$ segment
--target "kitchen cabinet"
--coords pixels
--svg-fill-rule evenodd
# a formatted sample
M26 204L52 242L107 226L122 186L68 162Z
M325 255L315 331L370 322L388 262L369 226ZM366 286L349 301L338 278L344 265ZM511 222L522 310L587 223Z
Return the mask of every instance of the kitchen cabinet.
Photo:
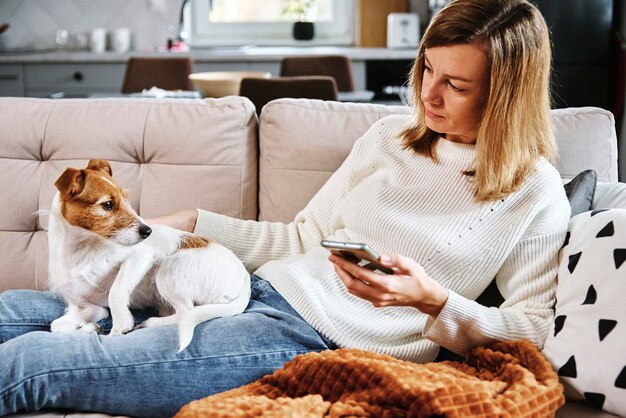
M29 63L21 65L14 65L0 64L0 96L53 97L87 97L92 94L103 93L116 93L120 92L125 70L125 63L71 63L67 64L45 63ZM259 61L243 62L235 61L233 62L194 62L194 72L225 71L262 71L269 72L274 76L278 76L280 72L280 61ZM357 90L365 90L366 80L365 61L352 61L353 76Z
M120 93L125 71L125 63L87 63L55 64L47 63L45 64L27 64L23 66L27 82L20 92L16 91L15 95L31 97L87 97L93 94ZM274 63L219 62L217 63L194 63L194 72L215 71L270 71L274 76L278 74L280 64ZM0 68L6 67L0 64Z
M26 78L25 95L31 97L49 97L53 94L63 93L64 97L85 97L92 93L107 93L120 91L125 69L125 64L98 64L78 63L76 64L29 64L24 66Z
M19 97L24 96L24 82L23 69L21 65L0 65L0 96L12 96Z
M407 2L403 0L358 0L358 13L357 17L358 21L356 36L356 43L362 47L385 47L387 43L387 18L390 13L403 13L407 12Z

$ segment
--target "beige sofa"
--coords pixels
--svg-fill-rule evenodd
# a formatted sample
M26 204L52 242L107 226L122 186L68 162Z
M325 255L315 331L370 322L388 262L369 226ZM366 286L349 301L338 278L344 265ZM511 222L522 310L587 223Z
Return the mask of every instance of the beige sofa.
M0 202L0 289L47 289L47 210L55 190L53 183L67 166L82 167L91 157L111 160L115 177L130 190L131 204L145 217L169 213L178 209L199 207L241 218L271 221L289 221L343 161L354 141L378 119L390 114L410 112L409 108L381 105L345 103L300 99L281 99L266 105L258 122L252 103L240 96L206 100L84 99L53 100L20 98L0 98L0 186L5 197ZM594 201L596 205L606 207L623 198L617 183L617 151L614 122L611 114L598 108L554 110L553 117L560 149L557 167L565 180L585 169L596 169L600 183ZM558 417L612 417L575 402L569 402L559 412ZM37 416L66 416L65 412L39 412Z

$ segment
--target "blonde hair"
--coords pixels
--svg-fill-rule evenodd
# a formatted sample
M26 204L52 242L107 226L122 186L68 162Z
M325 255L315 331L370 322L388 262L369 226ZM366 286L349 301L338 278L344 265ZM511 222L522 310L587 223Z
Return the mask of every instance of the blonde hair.
M550 92L551 48L548 29L542 16L536 7L525 0L455 0L442 9L433 19L422 39L410 78L411 100L417 111L416 122L402 133L405 146L436 160L434 146L440 134L431 130L426 126L423 103L420 96L424 69L424 51L429 48L462 44L477 44L483 49L488 59L489 91L476 140L476 158L473 168L465 173L474 176L476 187L475 196L478 201L487 201L502 198L518 189L541 157L552 161L556 152L556 147L550 117Z

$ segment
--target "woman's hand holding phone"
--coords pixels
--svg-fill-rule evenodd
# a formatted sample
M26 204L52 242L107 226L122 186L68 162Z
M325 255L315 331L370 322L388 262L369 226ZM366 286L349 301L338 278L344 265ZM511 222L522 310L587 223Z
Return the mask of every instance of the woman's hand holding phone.
M321 241L322 246L330 250L331 253L343 257L352 262L358 264L367 269L387 274L393 274L394 270L380 264L378 260L379 258L378 254L366 244L340 241L326 240Z
M424 313L436 317L447 302L448 291L431 277L427 275L423 267L413 259L398 254L386 255L381 255L378 260L381 265L393 270L394 274L381 274L365 268L338 255L330 253L329 260L333 263L335 270L347 289L349 293L369 301L376 307L397 306L412 306Z

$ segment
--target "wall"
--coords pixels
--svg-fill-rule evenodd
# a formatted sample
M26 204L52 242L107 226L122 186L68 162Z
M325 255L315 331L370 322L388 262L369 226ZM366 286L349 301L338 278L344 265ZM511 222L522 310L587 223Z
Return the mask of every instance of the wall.
M71 34L83 32L87 33L93 28L102 27L108 30L123 27L131 28L133 36L132 41L133 49L142 50L165 44L168 37L175 37L181 0L7 0L0 0L0 23L10 23L9 29L0 36L0 49L43 49L55 47L55 34L58 29L65 29Z
M428 0L409 0L408 5L409 11L413 13L417 13L420 19L420 24L422 32L429 21L430 16L429 15L428 4Z
M49 49L55 47L55 34L58 29L65 29L72 35L83 32L88 33L92 28L101 27L110 30L121 27L130 28L133 34L132 49L140 51L165 44L168 37L175 37L181 0L4 0L0 0L0 23L10 23L10 29L0 36L0 49ZM426 26L429 18L428 11L428 0L408 0L409 11L419 15L422 29Z
M617 22L618 22L620 31L622 35L622 40L623 38L625 42L626 40L626 4L624 4L623 0L616 0L619 2L617 3L616 3L618 11Z

